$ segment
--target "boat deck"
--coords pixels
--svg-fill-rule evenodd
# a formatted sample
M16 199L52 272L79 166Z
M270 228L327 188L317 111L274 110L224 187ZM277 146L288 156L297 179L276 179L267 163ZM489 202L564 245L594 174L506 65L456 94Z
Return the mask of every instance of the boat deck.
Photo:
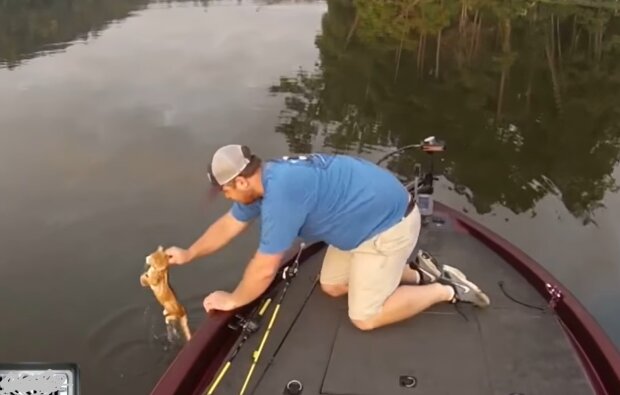
M546 302L522 276L501 258L468 234L456 231L450 222L442 224L432 223L422 229L419 246L434 255L440 262L460 268L490 296L491 306L485 310L469 305L440 304L404 322L367 332L356 329L348 319L346 297L333 299L322 292L317 281L324 250L309 259L301 268L286 296L245 394L266 395L283 394L286 383L295 378L303 384L302 394L357 395L421 394L498 395L586 395L595 393L569 339L554 312L546 308ZM247 341L215 393L220 394L239 394L250 366L252 353L258 346L271 314L271 308L266 314L261 329ZM403 386L403 376L407 384L416 383L410 388Z

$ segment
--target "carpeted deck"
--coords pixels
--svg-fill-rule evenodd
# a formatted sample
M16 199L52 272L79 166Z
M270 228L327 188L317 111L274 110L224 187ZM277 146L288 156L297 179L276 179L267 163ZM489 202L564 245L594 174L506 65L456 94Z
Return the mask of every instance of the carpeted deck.
M393 394L458 395L585 395L594 393L571 344L553 313L545 308L545 301L519 274L494 253L468 235L454 232L447 223L443 226L432 225L423 229L419 246L435 256L440 262L460 268L491 297L491 306L483 310L467 305L438 305L405 322L368 332L359 331L348 321L345 298L333 299L323 294L316 282L324 252L316 255L304 264L287 295L252 378L246 394L265 395L283 394L287 381L298 379L304 386L302 394L355 395L389 395ZM258 345L268 321L270 310L261 329L246 344L216 393L238 394L250 366L251 354ZM500 281L510 297L530 306L525 306L510 299L499 286ZM402 377L410 384L416 382L412 388L402 386Z

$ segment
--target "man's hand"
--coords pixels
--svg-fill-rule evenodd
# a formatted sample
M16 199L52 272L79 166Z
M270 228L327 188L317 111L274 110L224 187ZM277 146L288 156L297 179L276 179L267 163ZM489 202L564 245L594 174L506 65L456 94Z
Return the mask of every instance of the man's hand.
M208 314L212 310L216 310L227 311L232 310L238 307L231 293L223 291L215 291L206 297L203 302L203 306Z
M165 252L169 259L169 264L175 264L180 265L185 264L189 262L194 258L192 253L188 250L174 246L169 248Z

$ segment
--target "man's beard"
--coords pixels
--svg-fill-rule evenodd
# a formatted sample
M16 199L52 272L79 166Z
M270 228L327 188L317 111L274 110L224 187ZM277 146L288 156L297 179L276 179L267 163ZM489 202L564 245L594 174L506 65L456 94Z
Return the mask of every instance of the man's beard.
M253 191L249 191L240 199L242 200L242 204L247 205L251 204L261 199L261 197L257 192Z

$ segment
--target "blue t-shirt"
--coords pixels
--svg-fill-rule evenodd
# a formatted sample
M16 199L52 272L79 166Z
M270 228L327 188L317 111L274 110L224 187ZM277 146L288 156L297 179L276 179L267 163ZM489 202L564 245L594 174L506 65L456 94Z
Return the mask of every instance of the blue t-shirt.
M408 203L408 192L398 179L387 170L361 158L341 155L310 154L303 156L267 161L262 174L264 195L262 199L249 205L234 203L231 212L237 220L247 222L261 215L261 227L259 251L266 254L280 253L291 247L298 236L308 242L323 241L342 250L351 250L369 238L387 229L402 219Z

